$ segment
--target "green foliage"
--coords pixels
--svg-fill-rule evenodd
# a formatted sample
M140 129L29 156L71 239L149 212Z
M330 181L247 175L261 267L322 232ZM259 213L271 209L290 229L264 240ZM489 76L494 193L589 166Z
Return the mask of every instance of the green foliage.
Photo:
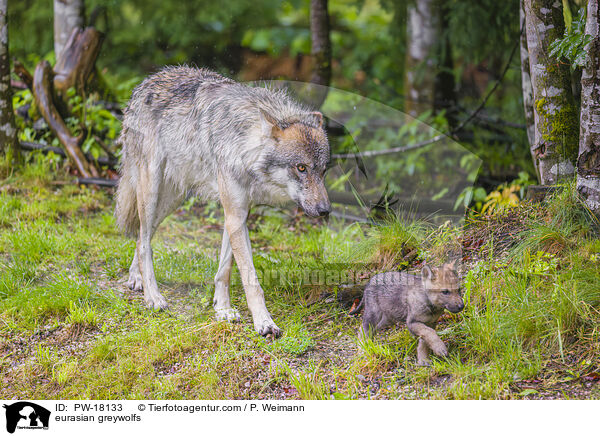
M583 67L585 63L587 54L586 47L591 40L591 35L585 35L586 9L582 7L573 21L571 26L566 26L564 34L562 38L557 39L550 44L550 55L559 60L567 60L570 64L572 71L577 67Z
M206 0L191 2L184 2L152 0L86 0L86 10L89 14L97 8L103 11L96 26L107 34L99 59L100 67L126 74L135 71L153 69L157 65L188 62L220 69L227 69L241 65L239 56L225 53L230 49L238 47L245 30L250 26L257 26L273 21L280 2L237 0L229 1L225 9L222 4ZM25 0L11 5L9 18L11 37L11 52L21 60L29 53L47 53L53 50L52 18L53 14L52 2L33 0Z
M518 205L525 195L526 187L535 183L526 171L521 171L518 178L508 183L502 184L488 194L483 188L475 186L465 188L456 201L454 208L456 210L460 207L471 207L471 212L480 213L488 213L503 212Z
M71 116L65 119L65 123L74 136L84 135L84 140L81 147L85 153L90 153L96 159L106 153L98 141L102 141L114 155L120 153L116 148L114 142L120 133L121 123L112 112L105 109L98 94L94 93L90 95L85 99L76 93L75 89L71 88L67 93L67 103ZM60 142L54 136L45 123L41 124L46 128L34 128L34 122L42 119L38 111L31 91L27 89L15 92L13 99L13 107L15 111L22 107L27 107L28 120L20 116L15 117L18 129L19 140L40 143L60 147ZM134 85L134 81L129 81L125 84L121 84L117 89L122 95L125 87L128 89L124 92L129 96Z
M315 346L315 342L305 327L300 323L290 323L285 326L285 334L283 338L274 343L273 350L280 351L292 355L299 356L304 354Z
M524 232L524 240L514 248L515 255L520 256L526 251L534 252L540 250L555 253L571 248L593 237L598 235L599 224L597 218L586 207L579 197L575 187L575 182L560 186L556 193L545 200L545 219L539 220L534 220Z

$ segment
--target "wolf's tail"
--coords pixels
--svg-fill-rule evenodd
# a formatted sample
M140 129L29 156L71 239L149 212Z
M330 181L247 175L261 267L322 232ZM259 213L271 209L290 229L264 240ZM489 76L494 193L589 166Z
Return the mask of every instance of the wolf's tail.
M120 179L117 190L116 197L115 218L118 226L128 237L137 238L140 224L137 208L137 202L136 187L126 166L123 166Z
M360 302L358 306L354 309L349 312L349 315L353 315L360 312L363 306L364 300L364 295Z

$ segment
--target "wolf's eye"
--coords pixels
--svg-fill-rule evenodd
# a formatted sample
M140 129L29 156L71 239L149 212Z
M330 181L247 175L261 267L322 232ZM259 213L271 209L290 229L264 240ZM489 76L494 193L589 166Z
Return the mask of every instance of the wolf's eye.
M296 168L297 168L299 172L303 173L306 172L306 166L302 164L298 164Z
M448 290L443 290L442 293L444 295L449 295L450 293L450 291Z

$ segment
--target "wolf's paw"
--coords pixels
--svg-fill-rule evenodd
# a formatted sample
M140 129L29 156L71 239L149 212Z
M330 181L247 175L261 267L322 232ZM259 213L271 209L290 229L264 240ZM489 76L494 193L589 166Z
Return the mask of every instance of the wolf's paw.
M447 357L448 353L447 349L445 345L442 341L440 341L435 343L430 347L434 354L440 357Z
M241 318L240 314L237 309L233 308L227 308L225 309L215 309L215 317L218 321L239 322Z
M159 292L152 294L147 294L144 298L147 305L150 309L159 310L165 310L168 306L168 305L165 299Z
M134 291L141 291L143 288L142 282L142 278L140 273L130 273L129 278L126 284L128 288Z
M431 361L428 359L418 359L417 364L417 366L423 367L427 367L431 366Z
M260 322L255 321L254 326L255 324L255 330L262 336L267 336L272 335L275 339L281 336L283 332L273 321L270 317L267 319L265 319Z

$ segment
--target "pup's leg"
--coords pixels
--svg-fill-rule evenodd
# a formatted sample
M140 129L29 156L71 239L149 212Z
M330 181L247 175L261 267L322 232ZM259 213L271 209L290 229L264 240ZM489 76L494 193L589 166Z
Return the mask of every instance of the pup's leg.
M231 245L227 231L224 229L218 270L215 277L215 289L213 301L213 306L215 310L217 320L240 321L240 315L237 309L231 307L229 288L231 271L233 258Z
M281 330L274 322L266 307L263 291L259 283L253 263L251 246L246 221L248 215L249 205L248 192L233 182L230 177L226 180L220 175L218 180L221 200L225 214L225 228L228 234L233 254L239 269L249 308L252 314L255 330L260 334L264 336L271 334L277 337L281 335Z
M421 340L423 340L426 344L437 356L446 357L448 356L448 352L446 347L442 340L440 339L435 330L429 327L422 323L409 321L407 324L407 326L410 332Z
M429 359L430 350L427 344L423 339L419 338L418 342L417 351L417 366L430 366L431 363Z

